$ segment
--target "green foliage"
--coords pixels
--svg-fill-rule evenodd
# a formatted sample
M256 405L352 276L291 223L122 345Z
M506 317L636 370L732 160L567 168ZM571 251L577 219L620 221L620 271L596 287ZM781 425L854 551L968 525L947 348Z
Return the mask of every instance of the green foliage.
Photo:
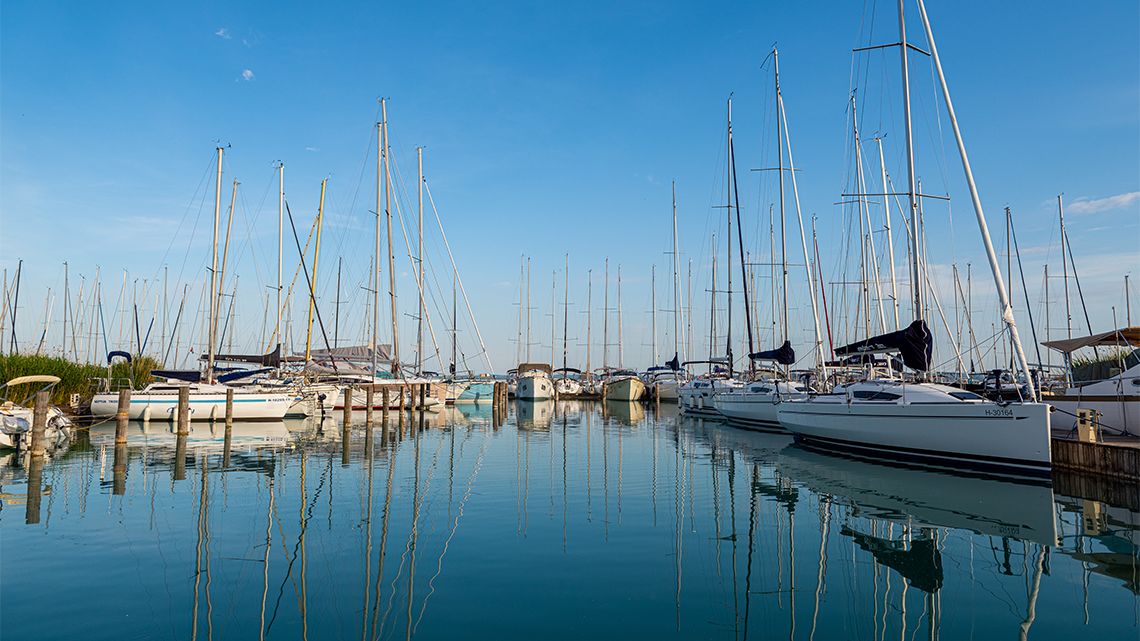
M102 366L75 363L56 357L15 354L0 356L0 384L21 376L34 375L52 375L60 378L61 382L52 389L52 402L59 405L66 405L71 395L77 393L85 400L98 390L93 380L107 378L107 368ZM161 367L156 360L147 355L135 359L132 363L116 362L112 369L112 385L120 387L127 384L136 389L153 381L149 371ZM20 396L33 394L35 385L26 385L21 389L11 390L7 397L17 401L23 400Z
M1129 354L1128 350L1116 348L1105 348L1097 351L1097 353L1080 355L1073 357L1072 362L1073 380L1080 382L1104 380L1110 377L1115 370L1122 370L1128 367L1123 363Z

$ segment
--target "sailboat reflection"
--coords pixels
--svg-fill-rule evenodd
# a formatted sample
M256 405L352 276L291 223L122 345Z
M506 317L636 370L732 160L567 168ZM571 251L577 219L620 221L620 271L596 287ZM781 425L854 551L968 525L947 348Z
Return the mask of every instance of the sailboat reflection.
M858 507L875 510L881 518L923 526L946 527L969 530L982 534L1016 538L1046 545L1055 545L1056 537L1052 489L1047 486L1012 483L977 477L961 477L937 472L878 464L813 451L794 446L781 451L778 466L781 471L816 492L847 498Z
M645 417L645 408L640 402L607 400L605 402L605 410L606 414L624 425L635 426L641 423Z
M549 429L554 415L555 401L548 399L535 401L521 400L516 403L518 428L524 430Z
M291 443L290 433L283 421L259 421L241 422L235 421L229 430L230 444L234 449L266 447L284 447ZM175 446L178 438L174 426L164 423L153 423L131 422L128 427L128 446L145 445L151 447ZM191 422L185 445L190 448L216 448L220 450L226 445L227 429L224 423L199 423ZM90 427L90 442L93 447L113 446L115 441L115 425L109 422Z

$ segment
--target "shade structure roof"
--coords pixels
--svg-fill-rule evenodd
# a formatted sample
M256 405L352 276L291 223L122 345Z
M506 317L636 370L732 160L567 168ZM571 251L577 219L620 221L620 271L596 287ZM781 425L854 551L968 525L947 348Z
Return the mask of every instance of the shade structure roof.
M1132 326L1088 336L1069 339L1046 341L1042 342L1042 345L1063 353L1070 353L1083 348L1105 346L1140 346L1140 326Z

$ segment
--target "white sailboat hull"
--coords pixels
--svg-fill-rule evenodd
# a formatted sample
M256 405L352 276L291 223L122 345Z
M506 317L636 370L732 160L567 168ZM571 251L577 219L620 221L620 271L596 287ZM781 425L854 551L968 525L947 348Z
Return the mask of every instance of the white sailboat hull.
M783 429L778 416L780 406L788 399L775 394L752 394L736 392L730 392L714 395L713 400L713 407L731 422L747 427L758 427L772 429Z
M516 398L523 400L545 400L554 398L555 390L553 381L548 375L541 374L539 375L523 376L518 379L517 383Z
M605 386L605 399L612 401L625 401L627 402L640 400L645 395L645 385L641 380L635 377L628 377L608 382Z
M236 391L234 395L233 416L234 420L282 420L296 399L291 394ZM128 411L129 420L175 420L177 415L178 391L141 391L132 391ZM224 420L226 415L226 392L222 390L196 390L192 388L189 398L189 417L191 421L210 420ZM117 414L118 393L103 393L92 396L91 411L95 417L113 417Z
M873 402L851 402L839 394L810 400L781 403L778 409L778 419L798 440L814 446L915 463L959 468L966 467L984 472L1047 477L1050 473L1050 408L1044 404L1031 403L1002 405L987 402L909 403Z

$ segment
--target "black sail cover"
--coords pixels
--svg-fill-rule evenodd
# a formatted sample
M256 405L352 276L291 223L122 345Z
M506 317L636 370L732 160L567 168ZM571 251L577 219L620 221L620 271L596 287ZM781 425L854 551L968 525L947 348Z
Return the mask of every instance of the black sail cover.
M835 354L840 357L851 355L879 353L896 351L900 352L904 364L911 369L922 371L929 369L932 357L932 336L926 323L921 320L917 320L905 329L885 334L847 345L836 349Z
M788 340L783 345L775 350L763 351L749 354L750 359L755 360L772 360L782 365L793 365L796 359L794 350Z

